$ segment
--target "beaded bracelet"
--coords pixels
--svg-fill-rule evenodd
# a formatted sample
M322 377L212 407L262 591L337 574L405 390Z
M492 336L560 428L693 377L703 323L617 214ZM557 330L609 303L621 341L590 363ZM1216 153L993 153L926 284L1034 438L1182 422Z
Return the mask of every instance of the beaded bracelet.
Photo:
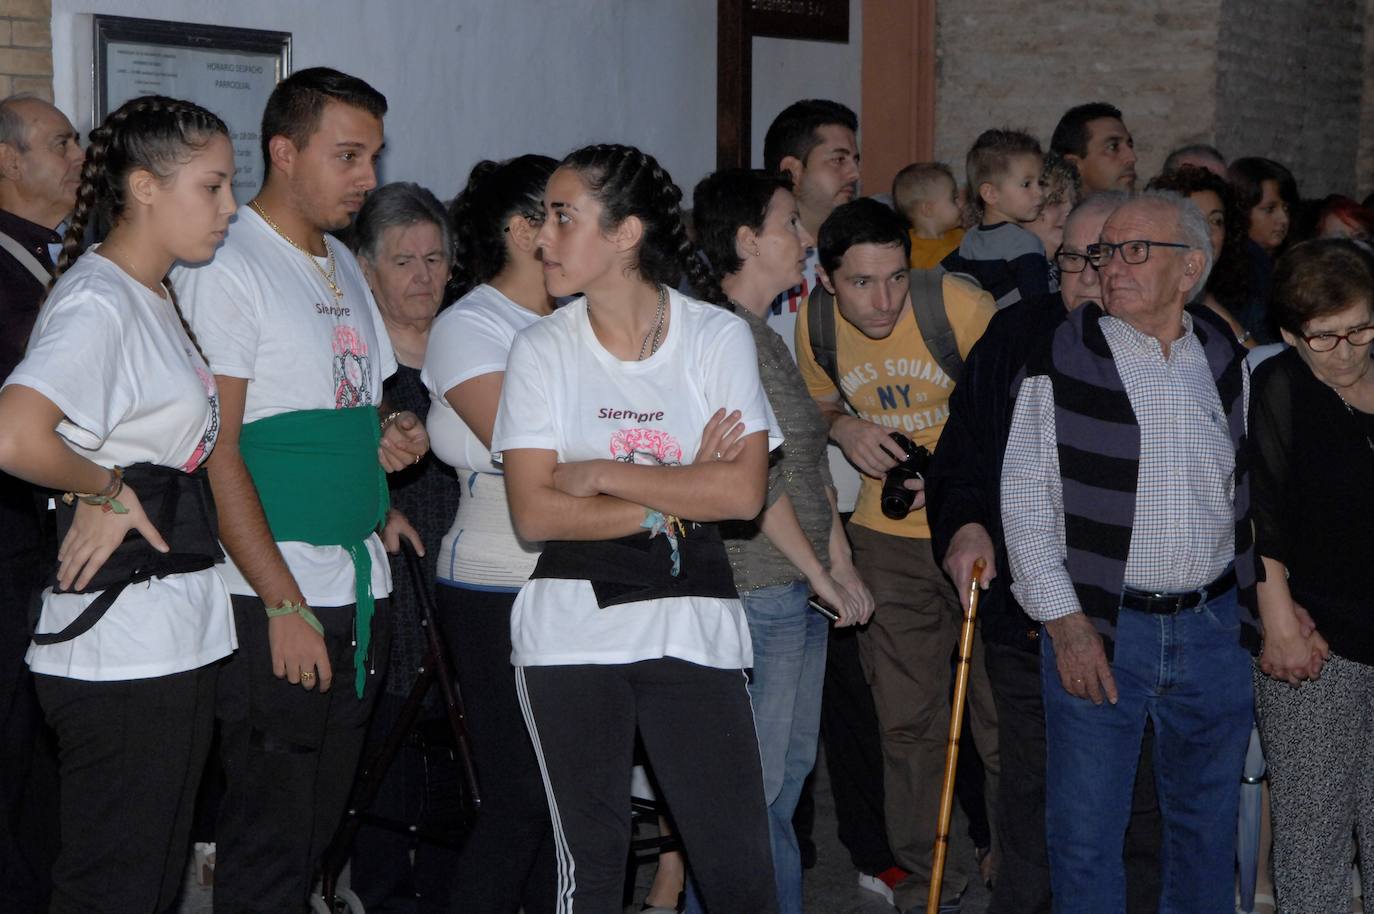
M392 412L383 419L382 420L380 426L382 432L384 432L390 424L400 416L401 416L404 411L397 410Z
M318 635L324 636L323 626L305 602L297 603L287 600L275 607L265 607L265 612L269 619L297 613Z

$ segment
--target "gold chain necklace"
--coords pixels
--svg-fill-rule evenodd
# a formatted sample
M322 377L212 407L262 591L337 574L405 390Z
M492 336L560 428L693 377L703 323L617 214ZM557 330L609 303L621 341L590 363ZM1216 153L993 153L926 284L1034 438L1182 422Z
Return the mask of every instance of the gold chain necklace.
M258 201L252 200L250 206L277 234L305 256L324 280L332 293L336 302L342 300L344 293L336 281L336 262L334 253L328 242L327 235L322 234L322 241L326 249L327 268L320 266L315 255L288 236L266 213Z

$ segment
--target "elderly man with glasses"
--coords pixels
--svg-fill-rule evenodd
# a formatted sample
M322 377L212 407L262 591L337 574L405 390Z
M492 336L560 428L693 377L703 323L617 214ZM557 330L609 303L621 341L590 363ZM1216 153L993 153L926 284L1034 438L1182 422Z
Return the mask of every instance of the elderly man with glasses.
M1161 911L1189 914L1232 911L1238 787L1253 714L1250 651L1259 645L1254 598L1255 572L1245 454L1248 379L1243 352L1226 326L1207 309L1185 307L1194 289L1203 286L1213 261L1206 222L1193 204L1172 193L1150 192L1115 210L1086 254L1100 274L1103 308L1090 303L1073 312L1030 358L1014 411L1002 473L1001 507L1015 597L1048 636L1040 639L1046 727L1046 826L1055 911L1103 914L1126 911L1120 852L1131 806L1132 784L1146 720L1154 722L1156 777L1163 819Z
M965 362L963 375L950 400L951 412L927 477L928 506L935 555L954 582L968 580L975 559L984 558L988 568L979 613L987 673L996 704L1003 773L994 802L996 821L1016 824L1001 830L1000 860L988 914L1049 914L1051 907L1050 871L1045 842L1045 718L1042 697L1039 624L1027 616L1011 592L999 505L1003 453L1007 442L1019 378L1030 355L1069 313L1090 302L1101 302L1099 272L1089 261L1087 248L1098 241L1105 221L1129 196L1123 191L1098 192L1077 204L1066 220L1062 245L1054 255L1061 277L1059 293L1018 303L998 313ZM1158 855L1159 821L1147 740L1137 777L1138 797L1132 812L1125 852L1127 910L1133 914L1153 914L1158 908Z

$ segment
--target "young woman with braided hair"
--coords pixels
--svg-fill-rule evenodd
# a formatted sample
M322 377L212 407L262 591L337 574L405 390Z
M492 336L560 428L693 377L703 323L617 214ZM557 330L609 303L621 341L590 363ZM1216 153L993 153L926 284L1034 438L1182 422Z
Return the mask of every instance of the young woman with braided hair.
M64 530L55 585L47 591L29 655L45 717L59 736L62 846L54 870L53 913L162 912L175 902L187 853L192 807L211 738L217 662L236 648L229 593L212 565L219 555L208 487L200 468L215 443L220 418L214 381L183 322L165 276L175 261L209 261L224 237L235 205L231 190L234 159L225 123L192 103L152 95L127 102L93 132L54 285L38 319L25 357L0 391L0 469L38 485L63 491L58 530ZM103 242L81 254L80 241L91 222L111 227Z
M763 506L772 423L748 326L735 315L672 291L684 272L705 279L680 219L681 192L653 157L627 146L599 145L578 150L563 160L544 193L544 224L537 235L548 293L581 296L517 335L507 365L491 448L502 456L512 516L520 536L545 548L514 604L511 626L517 690L545 781L559 861L559 912L619 912L629 831L628 780L637 725L705 903L716 912L775 912L776 904L760 763L744 673L752 664L749 633L716 521L754 518Z
M439 551L438 586L439 619L461 688L483 800L452 877L452 909L500 914L548 914L554 910L555 876L553 834L538 765L522 720L512 671L510 623L512 603L539 558L537 548L520 540L513 529L501 469L491 461L490 445L509 349L517 333L553 311L534 239L544 221L542 195L557 162L547 156L528 154L502 162L478 162L449 211L454 242L454 268L450 289L458 300L435 319L421 375L433 402L426 421L435 455L458 470L463 496Z

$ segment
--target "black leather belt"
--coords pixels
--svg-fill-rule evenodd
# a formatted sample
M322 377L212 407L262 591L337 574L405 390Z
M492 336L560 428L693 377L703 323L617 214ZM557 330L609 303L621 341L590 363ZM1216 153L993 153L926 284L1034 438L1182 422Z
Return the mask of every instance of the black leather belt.
M1128 587L1122 588L1121 607L1151 614L1172 615L1180 611L1193 609L1220 596L1236 586L1235 568L1229 568L1221 576L1201 589L1181 592L1149 592Z

